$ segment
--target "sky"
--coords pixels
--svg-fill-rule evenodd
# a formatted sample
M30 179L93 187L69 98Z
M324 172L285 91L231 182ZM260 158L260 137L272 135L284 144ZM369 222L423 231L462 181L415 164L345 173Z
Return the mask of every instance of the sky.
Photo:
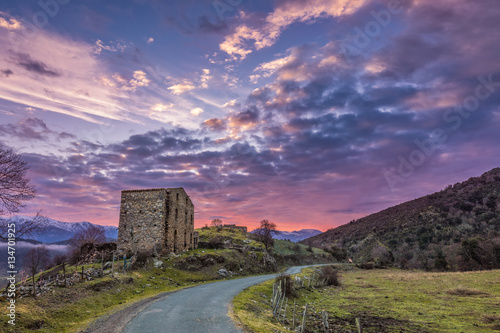
M78 0L0 1L0 144L21 154L31 167L28 175L39 191L20 213L27 216L41 209L47 217L68 222L87 221L104 225L119 225L120 190L183 187L195 203L195 227L205 226L214 218L254 228L265 218L277 224L279 230L319 229L323 231L397 204L444 189L448 185L468 179L500 166L500 19L500 7L497 0L378 0L171 0L123 0L117 1Z

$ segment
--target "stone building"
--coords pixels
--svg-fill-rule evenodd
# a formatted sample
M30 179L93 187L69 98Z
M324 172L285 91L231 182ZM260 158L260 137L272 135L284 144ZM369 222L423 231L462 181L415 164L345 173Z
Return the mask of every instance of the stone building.
M183 188L158 188L160 189L126 190L121 192L121 203L118 236L118 250L137 252L135 251L155 250L159 253L168 253L191 249L196 247L198 236L194 229L194 206L191 200Z

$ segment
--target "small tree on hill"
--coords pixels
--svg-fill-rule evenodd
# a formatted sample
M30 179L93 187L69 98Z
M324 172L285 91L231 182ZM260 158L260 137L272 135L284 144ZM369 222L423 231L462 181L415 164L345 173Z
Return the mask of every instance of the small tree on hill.
M222 227L222 220L218 218L216 218L211 221L212 226L216 227L217 229L221 229Z
M266 219L260 222L260 228L256 230L254 234L257 236L258 241L262 242L264 244L266 251L270 252L269 251L269 249L274 245L273 234L278 234L277 227L275 223L270 222Z
M49 252L46 246L37 246L27 252L24 258L24 265L28 270L32 277L33 287L33 296L36 297L36 289L35 276L37 272L45 267L48 262L49 258Z
M81 260L80 253L82 245L87 244L101 244L106 242L105 231L103 227L94 225L90 225L88 228L78 231L70 240L71 249L70 260L73 264Z

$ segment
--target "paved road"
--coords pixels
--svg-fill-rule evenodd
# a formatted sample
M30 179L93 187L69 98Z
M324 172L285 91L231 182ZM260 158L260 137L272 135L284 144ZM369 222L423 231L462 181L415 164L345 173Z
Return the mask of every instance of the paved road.
M202 285L173 293L151 304L133 318L125 327L122 332L129 333L165 332L180 333L239 333L244 332L235 326L233 322L228 316L228 307L233 297L248 287L265 281L274 278L277 274L271 274L217 282ZM299 273L301 269L309 266L296 266L288 269L286 273L291 274Z

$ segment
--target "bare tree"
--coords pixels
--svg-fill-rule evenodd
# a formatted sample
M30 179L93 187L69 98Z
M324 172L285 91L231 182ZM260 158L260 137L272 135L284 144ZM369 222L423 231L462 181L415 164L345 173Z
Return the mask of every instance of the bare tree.
M264 244L266 251L270 252L269 251L269 249L274 245L273 234L277 234L279 233L276 229L277 227L275 223L270 222L266 219L260 222L260 228L256 230L254 234L256 235L258 240Z
M103 227L94 225L91 225L85 229L78 231L73 237L70 241L71 245L74 247L80 248L83 245L88 243L95 244L105 243L106 241L105 231Z
M216 227L217 229L221 229L222 225L222 220L218 218L216 218L211 221L212 226Z
M15 213L24 206L23 202L32 199L35 195L36 191L35 187L26 176L26 174L29 168L26 162L22 160L21 155L14 153L12 149L7 149L3 147L0 147L0 215Z
M35 276L37 272L41 269L43 269L48 262L49 258L49 252L46 246L45 245L41 246L38 246L32 249L27 252L24 258L24 265L28 270L32 277L33 287L33 296L36 297L36 289Z
M0 216L18 212L24 206L24 202L32 199L35 195L36 191L35 187L26 176L26 174L29 168L26 162L22 160L21 155L14 153L13 149L8 149L0 146ZM30 238L35 234L43 231L46 219L39 210L34 219L25 221L17 224L10 219L0 219L0 239L7 239L9 234L19 238Z
M43 216L41 211L38 211L34 218L30 220L25 220L19 223L15 223L12 219L0 219L0 239L7 239L9 235L9 229L16 231L14 232L10 232L11 235L15 235L15 238L20 239L31 239L34 235L42 233L46 229L47 225L47 217Z

